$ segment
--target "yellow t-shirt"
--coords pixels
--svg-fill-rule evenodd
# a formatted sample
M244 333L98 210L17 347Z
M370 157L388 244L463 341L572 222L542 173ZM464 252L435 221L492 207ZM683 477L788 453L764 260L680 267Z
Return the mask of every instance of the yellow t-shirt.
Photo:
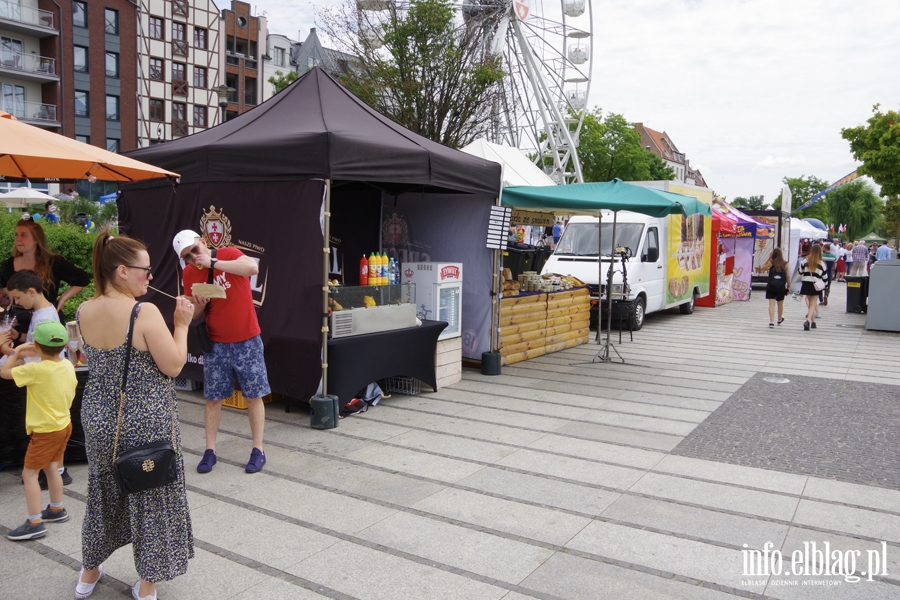
M74 399L77 382L74 368L68 360L53 361L48 359L39 362L27 363L11 370L14 381L18 387L27 386L26 428L27 434L38 433L50 433L64 429L70 422L70 409Z

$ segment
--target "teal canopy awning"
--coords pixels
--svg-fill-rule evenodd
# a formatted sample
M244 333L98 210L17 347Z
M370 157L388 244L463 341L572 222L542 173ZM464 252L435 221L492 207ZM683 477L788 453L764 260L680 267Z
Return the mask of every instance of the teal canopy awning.
M627 183L615 178L613 181L601 183L588 183L548 186L520 186L503 188L501 199L502 205L524 209L550 211L568 214L597 215L600 210L626 210L656 217L660 217L672 214L692 215L697 213L712 217L711 206L692 197Z

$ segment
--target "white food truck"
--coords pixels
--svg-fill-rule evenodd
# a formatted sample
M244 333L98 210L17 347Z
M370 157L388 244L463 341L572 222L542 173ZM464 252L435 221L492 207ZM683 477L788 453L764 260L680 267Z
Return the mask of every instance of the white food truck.
M646 314L678 306L683 314L692 314L696 299L709 294L711 243L711 220L698 214L689 216L676 215L660 218L619 210L616 221L616 243L613 247L613 213L603 210L602 229L598 228L598 219L594 217L573 217L568 223L556 248L543 267L542 274L554 273L576 277L590 286L593 298L599 298L604 312L607 307L607 275L612 254L615 247L615 265L612 282L613 313L627 316L632 330L641 329ZM601 242L602 266L598 269L598 246Z

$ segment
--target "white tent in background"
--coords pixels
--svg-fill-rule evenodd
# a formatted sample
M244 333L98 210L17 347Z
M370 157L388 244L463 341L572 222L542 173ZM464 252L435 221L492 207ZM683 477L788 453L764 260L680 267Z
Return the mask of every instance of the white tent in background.
M788 261L792 274L799 257L800 245L802 239L810 239L814 240L825 239L829 237L828 231L816 228L808 222L798 218L791 218L790 223L790 247L785 259Z
M548 186L555 185L554 181L517 149L507 146L491 143L483 139L479 139L460 149L462 152L501 164L503 168L502 180L503 187L520 186Z
M40 191L27 187L18 187L4 194L0 194L0 204L4 204L8 208L25 208L31 204L44 204L48 201L55 201L56 198Z

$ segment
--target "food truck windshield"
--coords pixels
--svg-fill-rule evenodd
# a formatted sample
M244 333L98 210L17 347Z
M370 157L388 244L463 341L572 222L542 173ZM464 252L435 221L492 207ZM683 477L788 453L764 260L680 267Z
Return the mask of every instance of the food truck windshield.
M597 256L598 242L598 223L569 223L562 235L554 254L558 256ZM640 223L618 223L616 227L616 246L627 247L631 249L633 255L637 254L644 225ZM606 256L611 255L612 247L613 222L602 224L602 254Z

